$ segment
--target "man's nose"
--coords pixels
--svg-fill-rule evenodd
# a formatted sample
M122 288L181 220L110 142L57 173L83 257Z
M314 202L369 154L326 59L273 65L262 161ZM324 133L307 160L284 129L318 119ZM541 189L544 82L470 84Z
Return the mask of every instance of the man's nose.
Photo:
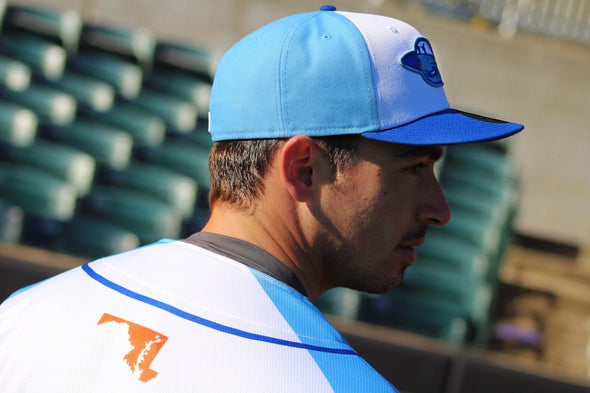
M430 225L445 225L450 221L451 215L450 209L441 187L437 180L435 178L425 195L418 212L419 217L418 218L420 221Z

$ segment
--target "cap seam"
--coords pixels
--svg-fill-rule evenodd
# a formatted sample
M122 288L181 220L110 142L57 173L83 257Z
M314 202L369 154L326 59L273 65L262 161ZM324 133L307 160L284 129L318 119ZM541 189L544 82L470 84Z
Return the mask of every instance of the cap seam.
M369 80L370 86L366 92L369 101L373 110L369 118L363 126L374 128L373 125L376 124L376 130L380 129L380 122L378 110L378 103L376 95L376 85L372 68L375 63L364 36L356 24L342 13L336 12L336 14L343 18L346 22L348 26L352 31L359 48L365 51L370 59L369 69L364 71L364 78Z
M294 23L292 27L287 31L286 31L282 40L281 51L278 68L277 87L279 93L278 96L278 107L280 123L279 126L282 131L285 132L287 128L287 117L286 112L288 108L287 101L288 92L287 89L288 85L286 79L286 72L287 58L289 54L292 42L295 36L295 32L311 21L319 16L319 13L310 13L308 18L304 18L298 23Z
M369 78L371 82L372 90L369 94L369 100L373 96L372 100L374 101L373 107L376 113L371 115L371 122L376 123L378 128L374 131L381 129L381 118L378 104L382 97L381 90L377 88L374 77L373 69L375 62L374 53L372 49L374 44L369 39L369 34L364 34L360 27L356 25L353 21L346 17L345 13L337 13L345 18L354 29L359 33L361 38L359 44L364 47L369 56L371 62L369 70ZM355 36L359 37L356 33Z

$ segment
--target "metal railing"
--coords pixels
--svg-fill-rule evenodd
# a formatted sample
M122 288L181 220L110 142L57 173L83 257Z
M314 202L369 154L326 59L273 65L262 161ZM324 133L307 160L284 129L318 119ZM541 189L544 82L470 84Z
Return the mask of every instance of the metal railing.
M590 46L590 0L406 0L413 2L420 3L428 7L465 17L481 16L490 22L498 25L501 33L506 37L512 37L519 30L529 31Z

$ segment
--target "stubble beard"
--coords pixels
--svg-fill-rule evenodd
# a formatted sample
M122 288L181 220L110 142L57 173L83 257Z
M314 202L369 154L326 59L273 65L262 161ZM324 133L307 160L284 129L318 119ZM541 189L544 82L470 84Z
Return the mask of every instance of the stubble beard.
M370 294L380 295L385 294L390 292L402 282L404 273L402 269L402 271L391 276L384 275L382 276L355 282L356 283L351 283L348 287L352 289Z
M359 262L346 265L340 275L334 283L334 286L343 287L366 293L379 295L387 293L391 291L402 282L406 266L400 267L393 267L393 272L385 266L391 266L391 261L382 262L381 269L367 270L362 269L368 265L371 266L370 262L363 262L364 258L359 256Z

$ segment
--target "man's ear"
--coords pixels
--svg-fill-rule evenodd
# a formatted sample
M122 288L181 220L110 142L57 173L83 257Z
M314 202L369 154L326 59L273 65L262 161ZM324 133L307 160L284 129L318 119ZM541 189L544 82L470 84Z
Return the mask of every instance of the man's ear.
M306 202L310 200L312 196L313 187L317 181L316 176L319 155L323 155L312 138L306 136L298 135L287 140L280 151L278 163L282 181L285 188L291 195L296 200L300 202Z

